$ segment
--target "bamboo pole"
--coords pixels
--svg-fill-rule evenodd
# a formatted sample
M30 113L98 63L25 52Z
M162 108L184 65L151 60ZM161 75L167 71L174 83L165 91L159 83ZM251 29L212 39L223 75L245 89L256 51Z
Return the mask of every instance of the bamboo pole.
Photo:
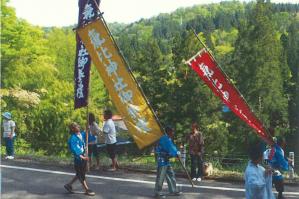
M182 159L181 161L181 157L178 157L178 159L185 172L187 175L189 181L192 186L193 188L194 186L194 184L186 168L183 164Z
M86 151L86 157L90 157L88 155L88 146L89 130L89 109L90 99L89 94L90 94L91 78L91 73L89 69L89 80L88 89L87 93L88 93L87 99L86 114L86 125L85 130L86 128L85 132L86 138L86 148L85 153ZM87 165L87 171L90 171L90 166L92 166L88 163L90 162L88 158Z

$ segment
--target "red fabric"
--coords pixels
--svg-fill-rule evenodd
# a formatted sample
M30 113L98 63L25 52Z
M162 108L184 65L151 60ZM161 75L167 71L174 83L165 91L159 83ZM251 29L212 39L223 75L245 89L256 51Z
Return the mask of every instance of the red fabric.
M276 147L271 147L268 159L271 160L272 160L274 156L276 151L275 148Z
M196 72L199 76L209 87L214 93L217 96L223 101L223 103L227 105L230 109L232 111L239 117L255 130L260 137L268 143L272 143L272 139L269 137L264 128L263 125L250 109L235 87L227 80L225 75L220 69L209 53L204 49L195 56L188 61L189 66Z

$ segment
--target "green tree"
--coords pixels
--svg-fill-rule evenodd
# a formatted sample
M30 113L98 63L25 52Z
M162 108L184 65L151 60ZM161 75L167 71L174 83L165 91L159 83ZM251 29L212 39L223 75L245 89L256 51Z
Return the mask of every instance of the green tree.
M285 62L282 61L282 47L273 25L271 5L270 3L259 0L247 19L239 29L239 35L235 45L235 50L233 58L234 67L238 68L237 80L236 84L240 89L259 118L263 121L266 128L272 126L278 128L286 128L288 125L287 99L283 89L283 81L282 72L287 69ZM248 128L241 131L248 132Z
M298 154L299 152L299 147L298 143L299 135L299 19L294 16L291 24L288 30L288 35L286 41L285 49L287 57L287 61L290 71L289 76L290 74L291 78L288 84L287 90L289 98L289 114L290 128L292 135L290 138L290 143L295 149Z

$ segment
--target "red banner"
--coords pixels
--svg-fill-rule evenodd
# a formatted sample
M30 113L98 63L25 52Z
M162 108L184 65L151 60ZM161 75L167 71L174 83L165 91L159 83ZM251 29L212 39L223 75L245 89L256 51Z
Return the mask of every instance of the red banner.
M209 87L214 93L217 96L221 98L221 99L230 109L232 111L244 121L251 127L256 130L257 134L264 140L268 143L272 143L272 139L267 133L263 125L250 109L235 87L231 84L224 74L217 65L217 64L209 53L203 48L198 54L193 57L187 62L189 65L199 76Z

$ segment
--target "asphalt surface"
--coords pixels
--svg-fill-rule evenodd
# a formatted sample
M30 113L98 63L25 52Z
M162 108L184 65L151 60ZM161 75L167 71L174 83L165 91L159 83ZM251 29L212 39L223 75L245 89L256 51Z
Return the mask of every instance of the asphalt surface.
M41 165L33 163L12 161L2 160L1 165L1 198L14 199L35 199L40 198L44 199L63 198L86 198L109 199L145 199L154 198L154 188L155 174L146 174L133 172L124 170L120 170L115 172L102 171L92 171L88 173L87 180L89 187L96 192L95 196L85 196L79 182L75 183L73 187L77 192L76 194L69 194L63 187L74 175L73 167ZM181 196L168 196L165 198L174 198L191 199L195 198L208 199L214 198L229 199L234 198L239 199L244 198L244 184L237 182L220 182L209 180L205 180L197 184L193 189L185 178L177 178L178 187L183 192ZM299 186L286 186L286 198L289 199L299 198ZM167 195L167 185L163 185L163 190Z

